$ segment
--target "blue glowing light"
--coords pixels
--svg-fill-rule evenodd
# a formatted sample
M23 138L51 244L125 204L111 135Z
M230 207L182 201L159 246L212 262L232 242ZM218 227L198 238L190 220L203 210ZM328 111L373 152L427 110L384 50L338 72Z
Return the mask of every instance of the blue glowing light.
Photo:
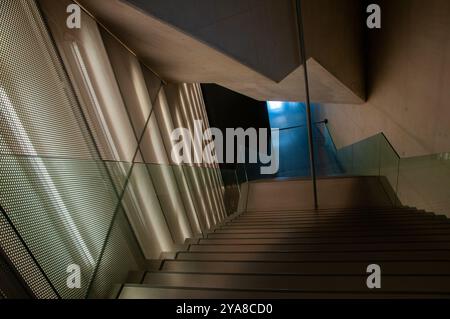
M283 102L279 101L268 101L267 104L270 111L280 111L283 107Z

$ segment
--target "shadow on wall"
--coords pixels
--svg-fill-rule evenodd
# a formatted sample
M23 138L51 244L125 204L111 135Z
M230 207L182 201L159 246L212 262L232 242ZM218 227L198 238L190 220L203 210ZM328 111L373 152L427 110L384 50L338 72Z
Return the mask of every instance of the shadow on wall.
M218 128L225 133L227 128L244 128L242 129L254 128L258 130L263 127L268 130L270 140L270 125L268 111L265 102L258 101L220 86L215 84L201 84L202 90L209 121L210 127L214 127ZM251 164L246 166L247 172L251 175L260 171L261 164ZM232 163L225 163L220 165L222 169L236 169L236 165ZM235 164L237 159L237 145L235 145ZM224 133L224 145L227 145L227 137ZM226 150L224 150L224 158L226 158Z

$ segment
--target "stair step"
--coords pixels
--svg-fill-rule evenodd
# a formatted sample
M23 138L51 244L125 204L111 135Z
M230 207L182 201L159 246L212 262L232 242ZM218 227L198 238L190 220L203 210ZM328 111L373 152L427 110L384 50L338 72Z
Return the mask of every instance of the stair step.
M271 274L301 274L305 275L310 274L315 275L319 274L350 275L355 274L366 275L367 266L372 262L283 262L245 262L231 261L227 262L217 261L194 261L172 260L165 261L161 271L167 272L212 273ZM378 263L382 270L382 275L450 275L450 262L382 262Z
M398 298L450 298L450 223L446 217L409 208L384 208L364 209L337 209L269 212L247 212L226 222L202 239L198 239L188 246L188 250L176 253L175 259L164 260L160 267L146 273L142 285L124 285L120 298L233 298ZM367 274L366 269L369 264L379 264L382 272L382 289L371 290L366 287Z
M316 232L278 232L272 233L268 232L262 233L247 233L243 232L237 233L211 233L207 235L207 239L215 239L230 238L234 239L247 238L304 238L312 239L323 238L354 238L355 240L359 240L359 238L370 238L393 237L409 237L417 235L418 236L434 237L439 236L445 236L449 235L449 231L445 229L443 230L436 229L432 230L427 229L425 230L414 231L408 232L409 231L385 232L375 232L370 233L366 232L360 233L355 232L351 233L341 232L328 232L324 233Z
M376 263L386 261L450 261L450 253L441 251L398 251L366 252L362 251L356 252L351 252L240 252L217 252L213 253L209 252L179 252L176 257L177 260L190 260L229 261L293 261L371 261L371 263Z
M244 274L203 274L167 273L159 272L147 274L143 284L160 288L167 287L201 288L238 289L244 287L250 290L268 290L275 291L285 290L301 292L308 292L312 291L333 293L345 292L350 293L371 291L366 285L367 275L335 275L331 276L313 275L262 275L256 274L252 275ZM407 291L421 293L450 293L450 276L407 276L385 275L382 278L382 285L381 289L377 289L379 292L400 293Z
M227 244L231 245L252 244L270 245L273 244L309 244L313 245L323 243L345 244L354 243L355 241L355 237L330 237L316 237L310 238L306 237L268 238L217 238L200 239L198 244ZM433 242L450 242L450 234L448 235L424 236L397 236L383 237L385 236L377 237L361 237L357 239L358 243L408 243Z
M393 226L397 225L403 227L415 225L444 225L448 224L450 227L450 223L441 221L436 219L430 219L426 220L420 219L418 220L411 220L406 223L394 220L390 221L386 220L381 221L373 220L344 221L317 221L282 223L259 224L247 223L243 224L239 223L229 223L220 227L223 229L235 229L246 228L253 229L257 228L261 229L282 228L309 227L336 227L343 228L367 226L376 227Z
M419 212L415 211L409 212L383 212L373 213L369 212L349 213L338 213L340 212L322 214L311 212L313 213L304 213L300 214L296 213L282 214L284 213L272 214L264 214L258 213L252 214L246 213L239 216L236 220L241 220L245 219L249 220L266 219L272 219L295 218L333 218L342 217L346 218L367 217L376 217L380 218L387 217L395 217L393 216L402 217L429 216L436 216L432 213Z
M273 252L291 251L295 252L320 251L326 252L367 251L391 251L432 250L441 250L450 252L450 242L440 242L438 243L363 243L339 244L328 243L324 244L274 244L270 245L258 244L241 244L233 245L221 244L209 245L205 244L197 245L190 245L189 250L191 252Z
M445 221L447 217L440 215L423 215L419 215L408 216L410 215L394 216L389 215L387 216L369 216L365 215L357 216L338 216L326 217L322 216L306 217L273 218L255 218L247 219L244 217L237 218L233 220L226 222L226 224L244 224L248 223L257 224L272 224L298 222L335 221L362 221L366 220L381 221L399 221L406 222L416 220L436 220Z
M408 232L412 233L422 231L434 231L441 230L446 231L448 235L450 232L450 224L444 224L438 223L436 224L410 225L384 225L382 229L375 227L369 226L371 225L354 227L351 226L347 227L338 227L334 226L324 227L313 227L303 226L264 228L235 228L225 227L217 229L213 232L218 233L271 233L295 232L306 233L310 232L323 233L329 233L333 232L340 233L370 233L372 234L377 233L402 232Z
M419 299L432 298L448 298L447 294L405 293L398 294L388 293L383 293L375 290L356 293L344 293L336 294L325 292L313 292L271 291L260 291L240 289L202 289L178 287L174 288L158 288L142 285L125 285L122 290L119 298L124 299L217 299L333 299L337 298L342 299L352 299L356 298L363 299L398 299L415 298Z
M363 210L348 211L334 210L326 211L322 212L318 211L294 211L262 212L246 212L240 216L250 218L267 217L276 217L280 216L287 217L303 217L326 216L350 216L371 215L375 216L392 215L418 215L422 214L427 215L434 215L431 213L415 210L390 210L384 209L386 210L376 210L378 211L370 210L365 211Z
M377 207L373 206L371 207L363 207L359 208L357 207L351 208L353 207L339 208L330 208L308 209L290 209L282 210L278 209L272 210L247 210L245 214L250 214L259 213L263 214L284 213L308 213L312 212L316 213L339 212L370 212L393 211L418 211L418 209L413 207L399 207L387 206Z

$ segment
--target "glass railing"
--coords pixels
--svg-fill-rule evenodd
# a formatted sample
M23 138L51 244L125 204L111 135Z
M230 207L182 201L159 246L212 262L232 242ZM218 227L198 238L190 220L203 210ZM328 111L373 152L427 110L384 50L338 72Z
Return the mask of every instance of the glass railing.
M450 153L442 153L424 156L401 158L389 142L384 134L380 133L351 145L335 150L336 157L342 170L339 176L377 176L394 206L409 206L447 215L450 211L450 190L448 186L450 182ZM330 171L328 167L322 161L318 166L318 171ZM322 132L332 141L329 131L326 127Z
M132 165L120 162L108 163L92 159L74 159L3 154L0 157L0 199L2 210L60 297L65 298L83 298L88 294L89 284L101 257L108 234L119 206L119 194L124 186L124 174ZM80 288L69 287L67 283L68 274L67 270L70 265L77 265L80 269Z
M265 167L269 164L259 162L245 165L249 180L256 180L276 178L290 178L311 179L311 173L308 139L308 133L306 125L295 126L279 129L279 139L278 146L279 154L278 171L273 174L261 174L261 167ZM341 175L343 171L336 156L336 149L326 127L324 122L316 122L313 126L313 142L315 154L315 161L318 176L326 176ZM248 161L250 151L245 147L245 156ZM258 159L267 156L258 153Z
M321 132L327 142L332 144L327 150L335 150L327 156L333 160L320 161L321 152L316 152L316 168L318 173L318 177L337 176L367 176L378 177L389 199L393 205L398 205L397 194L397 189L398 171L400 162L400 158L385 136L381 133L370 137L348 146L338 149L336 148L327 126L325 124Z
M181 165L134 163L128 175L120 205L105 244L101 259L93 276L89 293L90 298L108 295L115 296L118 288L124 283L129 272L145 269L144 260L159 259L162 252L174 252L183 244L187 238L202 237L213 227L220 223L228 216L238 211L244 199L242 188L247 182L242 173L242 167L221 170L216 167L206 167L187 165Z
M10 225L53 289L54 295L63 298L97 298L114 297L131 271L141 271L145 269L145 260L159 258L162 252L173 252L189 238L202 236L225 218L245 207L247 181L244 168L239 165L236 169L220 171L218 167L118 162L93 159L76 159L0 154L0 186L1 218ZM68 286L68 270L71 265L80 266L80 289Z
M124 283L129 272L142 269L146 259L159 259L162 252L173 252L182 247L186 239L201 236L241 207L245 185L241 171L223 172L213 165L189 165L148 164L148 162L167 162L171 156L171 134L175 128L192 127L197 120L206 120L199 84L185 84L172 87L162 86L162 80L140 64L136 58L109 36L99 37L94 41L63 41L56 22L49 31L41 12L50 20L58 21L60 15L48 8L40 10L34 1L0 1L1 12L0 27L0 66L0 250L5 251L28 285L34 284L33 292L39 298L101 298L115 295L115 286ZM95 55L96 48L106 48L109 54L100 60ZM117 66L126 60L135 70L130 73ZM86 32L102 33L92 19ZM61 58L54 41L70 51ZM130 75L137 90L122 89L128 87ZM114 80L106 82L103 70L107 70ZM90 68L90 59L95 59L99 68ZM229 206L224 204L223 196L230 197ZM228 175L235 176L225 184Z
M443 153L425 156L406 158L401 158L382 132L353 144L337 149L326 123L318 122L313 126L316 172L318 178L337 177L376 177L381 185L382 192L386 194L385 203L394 206L409 206L434 212L446 214L450 213L450 189L448 185L450 178L450 153ZM243 164L236 170L222 171L226 192L227 209L229 213L244 209L238 205L238 198L242 198L242 190L248 192L247 183L235 176L240 173L250 181L271 178L310 178L308 160L302 160L294 165L289 165L289 161L295 161L296 157L280 155L280 171L273 175L260 175L261 164ZM290 136L291 139L298 140L305 137L306 127L297 127L284 130L280 133L293 135L298 134L300 129L303 137L299 138ZM300 151L308 155L308 148L304 146L294 152ZM289 170L288 167L302 168L302 170ZM247 158L248 160L248 150L246 150Z
M249 183L246 166L245 164L237 164L235 169L221 169L221 173L223 181L224 187L224 199L227 215L229 216L235 213L245 211L247 205L248 185Z
M315 159L316 177L323 177L341 175L344 173L344 169L341 164L341 162L338 157L338 153L336 147L330 134L327 127L325 122L317 122L313 127L313 143Z
M440 153L438 154L406 158L401 159L398 171L397 196L402 204L449 216L450 210L450 153Z

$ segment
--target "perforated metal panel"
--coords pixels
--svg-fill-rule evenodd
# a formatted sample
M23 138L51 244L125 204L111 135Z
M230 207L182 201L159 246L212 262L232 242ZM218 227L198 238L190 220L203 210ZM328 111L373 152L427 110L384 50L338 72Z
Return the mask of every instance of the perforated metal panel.
M66 297L82 297L100 254L114 212L118 203L117 199L107 178L106 173L102 174L100 163L87 161L74 160L14 158L7 161L3 155L0 161L2 176L0 183L0 199L5 210L13 223L40 264L60 293ZM66 286L66 267L72 263L81 266L83 278L83 288L79 290L68 290Z
M1 63L0 80L0 90L1 112L0 130L2 134L0 142L2 154L16 154L78 158L93 158L96 154L92 142L88 140L87 129L80 124L81 113L74 107L76 103L70 89L70 84L66 79L65 74L47 31L34 2L29 0L19 0L15 1L1 0L0 5L0 31L1 35L0 58Z
M57 295L50 285L37 265L34 261L5 217L4 213L0 212L0 246L6 256L15 266L18 272L27 284L30 289L37 298L46 299L52 299L57 298Z
M141 250L126 217L120 202L124 193L132 201L138 202L145 198L145 216L155 218L156 210L161 213L161 224L172 227L167 232L168 240L164 240L161 229L142 228L161 248L151 253L159 256L160 252L171 250L173 242L172 233L178 231L179 243L192 234L189 229L197 217L187 218L183 211L183 199L178 192L178 181L174 178L170 167L153 168L144 166L145 173L137 184L141 193L137 199L124 191L128 180L128 191L134 184L130 174L132 163L112 161L117 157L105 156L110 150L106 144L113 143L135 147L125 142L106 139L105 127L90 118L95 111L88 104L80 106L76 97L81 100L81 92L74 92L76 85L72 86L50 35L34 0L0 0L0 205L3 209L0 218L0 244L25 281L38 298L63 298L106 297L114 295L114 284L123 284L129 271L142 269L144 263ZM184 170L180 170L186 177L186 190L194 191L205 220L202 226L206 228L219 221L220 207L216 202L219 197L211 188L213 174L207 169L198 168L188 176ZM67 285L67 267L74 264L81 267L81 289L70 289ZM155 77L144 74L150 98L153 102L160 91L160 81ZM141 185L155 185L154 198ZM135 162L146 162L137 148ZM120 119L124 125L129 119L124 112ZM143 148L146 142L136 135L136 139ZM64 2L58 2L62 9L62 15L66 15ZM133 215L129 208L123 201L129 217ZM163 209L159 208L159 202L164 202ZM89 64L77 67L89 68Z
M30 0L0 0L0 205L28 249L60 296L64 298L81 298L85 297L113 218L119 204L118 193L123 186L124 180L130 165L126 163L110 163L106 165L100 159L71 88L50 36L34 2ZM1 232L1 244L6 246L10 259L21 268L21 274L38 297L49 298L56 296L47 290L48 283L44 277L33 275L36 264L31 262L28 252L22 251L12 243L14 233ZM67 267L73 264L80 265L82 289L68 289L67 284Z
M119 209L106 244L104 252L88 298L104 298L106 297L115 298L120 289L121 285L125 283L130 271L141 271L145 269L144 258L135 238L132 229L127 221L123 209Z

